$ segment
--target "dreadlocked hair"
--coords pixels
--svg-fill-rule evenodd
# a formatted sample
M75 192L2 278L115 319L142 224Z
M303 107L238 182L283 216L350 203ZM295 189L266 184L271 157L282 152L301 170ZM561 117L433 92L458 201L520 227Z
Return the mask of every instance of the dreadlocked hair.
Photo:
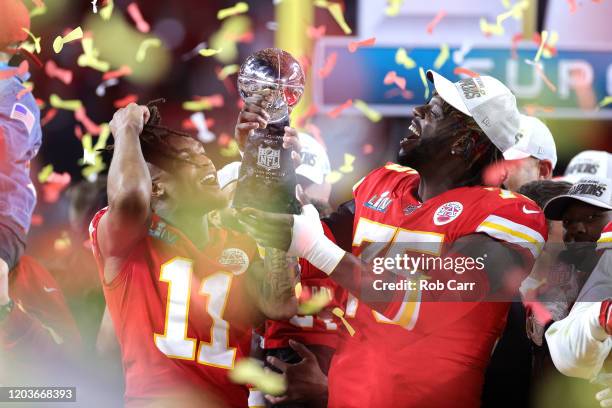
M455 131L463 134L453 145L453 149L459 152L466 163L468 169L465 179L461 182L459 186L469 186L482 185L484 172L489 166L494 164L502 159L502 155L498 148L493 144L473 118L464 114L443 100L443 108L444 116L454 117L456 125Z
M168 142L168 136L172 135L180 137L192 138L189 134L161 125L161 115L158 106L161 103L165 103L165 99L160 98L149 102L146 105L150 113L150 118L144 126L139 138L145 159L149 159L153 155L160 155L172 157L178 157L179 151ZM106 150L113 150L114 146L110 144Z

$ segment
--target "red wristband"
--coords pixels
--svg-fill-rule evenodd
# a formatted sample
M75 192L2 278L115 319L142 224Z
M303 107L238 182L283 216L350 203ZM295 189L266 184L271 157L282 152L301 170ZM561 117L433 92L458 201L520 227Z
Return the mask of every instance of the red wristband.
M604 330L610 335L612 335L612 298L602 302L599 317L599 323Z

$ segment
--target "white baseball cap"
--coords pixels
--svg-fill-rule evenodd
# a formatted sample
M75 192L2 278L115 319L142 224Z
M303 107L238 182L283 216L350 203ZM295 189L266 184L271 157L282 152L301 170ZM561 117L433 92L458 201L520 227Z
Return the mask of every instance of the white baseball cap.
M220 188L223 189L228 185L234 181L238 180L239 176L239 172L241 165L241 161L235 161L237 162L232 162L228 164L219 170L217 172L217 178Z
M296 174L303 176L316 184L323 184L327 176L331 171L330 162L325 148L313 137L308 134L300 132L298 135L301 146L301 154L302 163L296 169Z
M612 180L608 178L587 177L580 180L574 184L567 194L558 196L550 200L544 208L545 217L551 220L562 220L562 216L566 209L573 201L577 200L603 209L612 210Z
M612 179L612 154L605 151L586 150L573 157L567 167L564 174L563 179L573 183L582 178L587 177L609 178Z
M427 70L427 78L433 83L436 90L442 99L466 115L472 117L496 147L503 153L519 142L522 137L520 130L520 114L516 105L516 98L509 89L497 79L489 76L479 76L462 79L454 83L432 70Z
M547 160L552 164L552 168L555 168L557 161L556 147L554 139L548 127L541 121L538 118L521 114L521 126L520 130L523 136L518 143L502 154L506 160L516 160L523 159L527 157L533 157L539 160Z

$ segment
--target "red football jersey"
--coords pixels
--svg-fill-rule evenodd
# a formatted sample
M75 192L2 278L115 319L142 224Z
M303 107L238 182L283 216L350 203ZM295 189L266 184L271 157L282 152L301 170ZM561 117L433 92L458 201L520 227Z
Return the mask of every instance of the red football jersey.
M495 343L503 331L509 302L465 302L459 303L419 302L428 295L417 291L407 291L408 297L391 321L350 296L346 309L347 319L357 332L353 337L343 336L331 365L329 379L329 407L395 406L424 408L448 406L479 407L484 373ZM353 252L365 259L375 256L390 257L404 253L416 254L425 252L443 256L444 247L465 235L484 233L498 240L513 244L523 256L528 271L545 241L547 232L543 214L536 204L525 197L498 188L468 187L453 189L422 203L415 197L419 184L419 174L412 169L390 163L366 176L354 189L355 205ZM453 321L445 320L445 313L449 309L466 311ZM390 245L370 245L377 242Z
M321 345L336 349L338 341L338 332L340 321L330 312L336 307L343 307L347 298L347 291L337 285L332 279L303 259L300 259L301 274L300 279L302 290L310 296L319 291L326 291L331 302L320 312L316 315L305 316L297 315L286 321L267 320L263 347L267 349L288 347L288 340L292 339L306 345ZM328 238L335 242L334 238L328 226L323 223L325 234Z
M612 249L612 222L611 222L606 225L602 231L601 235L597 242L597 249L599 250Z
M118 276L111 282L103 283L104 293L120 345L126 382L125 400L128 407L160 399L170 401L176 396L185 396L185 390L189 390L192 400L188 402L182 401L183 406L206 406L214 404L210 399L222 401L223 406L242 407L247 406L248 388L231 382L228 378L228 372L240 358L249 355L252 327L264 319L246 290L246 270L257 253L255 242L245 236L218 229L210 229L210 243L202 250L198 250L186 236L154 215L148 235L134 248L125 261ZM91 237L102 280L104 275L96 228L107 209L103 209L95 216L90 227Z

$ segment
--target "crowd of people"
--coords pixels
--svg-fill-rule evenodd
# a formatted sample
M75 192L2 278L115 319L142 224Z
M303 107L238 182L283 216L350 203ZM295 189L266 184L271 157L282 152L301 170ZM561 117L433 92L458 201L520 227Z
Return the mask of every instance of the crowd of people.
M487 75L452 81L431 70L426 75L435 90L427 104L414 108L412 122L398 148L397 158L367 174L353 187L353 198L334 209L330 203L330 162L324 147L310 135L286 127L282 147L293 150L302 214L272 214L252 208L233 209L232 198L240 181L240 161L217 170L199 140L162 124L163 106L130 104L116 112L109 125L114 139L109 175L75 184L65 193L70 205L70 249L35 258L28 253L26 243L36 199L28 168L41 143L40 113L31 92L17 98L26 75L16 73L0 81L0 385L75 385L82 406L271 407L566 407L612 406L612 153L587 150L574 156L562 177L552 178L558 157L553 135L541 120L519 113L514 95L501 81ZM276 396L228 377L241 359L256 358L266 370L282 374L286 388ZM236 122L235 137L241 150L252 131L267 127L266 97L248 97ZM398 266L374 270L376 259L393 260L406 254L426 260L443 259L463 268L461 272L434 262L410 271ZM0 38L0 72L7 71L25 32L12 32ZM325 304L310 313L303 306L323 297Z

